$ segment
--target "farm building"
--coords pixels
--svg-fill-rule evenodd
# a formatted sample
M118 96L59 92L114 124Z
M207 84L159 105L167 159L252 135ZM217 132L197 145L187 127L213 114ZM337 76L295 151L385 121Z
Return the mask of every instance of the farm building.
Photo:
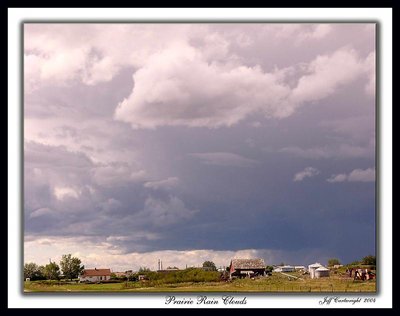
M329 277L330 273L330 270L328 268L322 267L320 267L316 269L314 273L314 277L316 278Z
M96 269L85 269L81 275L79 277L79 281L82 282L88 281L93 282L109 280L111 275L111 273L110 269L100 269L94 268Z
M306 267L304 266L295 266L295 269L296 271L301 270L306 270Z
M317 262L308 266L308 270L310 274L310 278L315 278L315 270L320 267L322 267L322 264L321 264Z
M229 272L230 278L234 277L238 277L240 278L244 277L263 276L265 275L265 267L266 267L265 263L263 259L232 259L230 265Z
M284 266L279 266L277 267L272 271L277 272L291 272L295 271L295 267L294 266L286 265Z
M282 267L282 272L291 272L295 271L295 267L294 266L286 265Z

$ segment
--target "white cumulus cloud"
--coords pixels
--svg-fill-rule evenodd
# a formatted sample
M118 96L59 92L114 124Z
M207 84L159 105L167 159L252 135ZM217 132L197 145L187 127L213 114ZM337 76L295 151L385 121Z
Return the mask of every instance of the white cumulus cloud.
M301 171L296 173L293 178L294 183L295 182L299 182L302 181L306 178L311 177L313 177L319 174L319 170L313 167L306 167L305 169Z
M326 180L331 183L339 182L343 182L347 181L352 182L374 182L375 180L375 169L373 168L368 168L366 169L355 169L348 174L339 174L333 175L329 178Z

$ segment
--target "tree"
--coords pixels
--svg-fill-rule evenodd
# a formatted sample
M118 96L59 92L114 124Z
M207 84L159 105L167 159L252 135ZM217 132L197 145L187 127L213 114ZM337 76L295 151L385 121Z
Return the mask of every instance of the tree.
M376 257L371 255L367 255L369 256L365 256L361 261L362 264L367 265L374 265L375 267L376 263Z
M55 262L51 262L45 266L44 269L44 273L43 273L46 278L46 279L53 280L58 280L60 276L60 267Z
M328 266L340 265L340 263L339 259L335 258L332 258L328 260Z
M67 255L62 255L62 260L61 258L60 264L62 271L66 278L70 279L71 280L78 277L83 271L85 266L81 265L81 261L80 259L76 257L72 257L72 256L73 255L69 254Z
M138 272L142 273L145 272L150 272L151 271L150 268L146 267L140 267Z
M202 266L204 270L211 271L217 271L217 269L215 263L211 261L205 261Z
M270 275L271 273L272 275L273 268L274 270L273 266L266 266L265 270L266 274Z
M39 268L37 264L30 262L32 263L25 263L24 266L24 279L28 278L32 280L36 279L37 276L39 272Z

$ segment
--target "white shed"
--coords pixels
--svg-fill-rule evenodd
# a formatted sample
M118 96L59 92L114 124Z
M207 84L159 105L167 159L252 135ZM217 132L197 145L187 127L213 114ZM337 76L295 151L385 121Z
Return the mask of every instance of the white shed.
M315 270L321 267L323 267L323 265L317 262L308 266L308 270L310 274L310 278L315 278Z
M315 273L315 278L329 277L330 275L330 270L328 268L324 267L320 267L316 269L314 273Z

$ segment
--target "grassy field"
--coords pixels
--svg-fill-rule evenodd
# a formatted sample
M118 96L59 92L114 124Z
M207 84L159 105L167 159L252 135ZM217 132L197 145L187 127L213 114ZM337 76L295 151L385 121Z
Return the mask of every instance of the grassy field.
M228 282L188 282L172 284L159 284L149 281L127 282L120 283L88 284L79 283L73 284L65 284L57 282L52 283L38 281L24 282L24 292L264 292L277 293L290 292L294 293L305 292L376 292L376 284L375 280L365 281L353 281L352 279L337 275L333 275L328 278L314 279L294 273L289 274L300 278L298 279L293 278L274 272L272 276L255 279L239 279Z

